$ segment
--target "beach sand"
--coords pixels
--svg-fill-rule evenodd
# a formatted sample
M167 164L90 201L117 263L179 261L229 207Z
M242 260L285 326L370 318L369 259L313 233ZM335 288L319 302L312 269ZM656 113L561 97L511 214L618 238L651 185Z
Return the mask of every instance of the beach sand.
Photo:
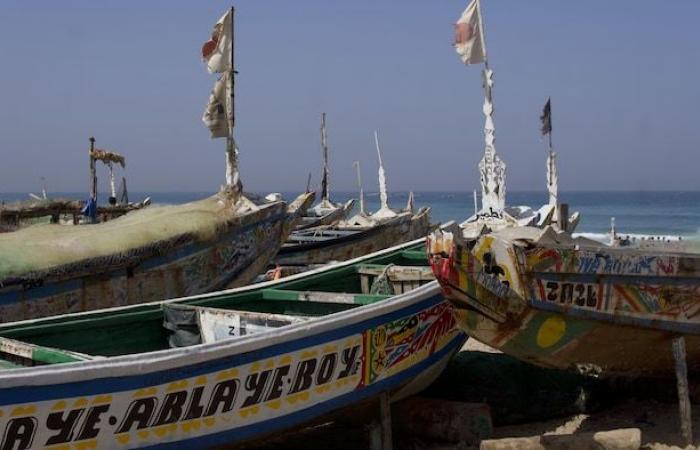
M589 414L569 414L557 418L514 425L494 426L492 438L521 437L549 434L572 434L610 430L624 428L640 428L642 438L642 448L657 450L698 447L683 447L681 438L677 404L650 399L630 398L616 400L604 408ZM254 445L246 448L261 449L299 449L318 450L323 449L344 450L369 448L368 426L339 425L329 422L288 435L275 438L263 445ZM394 438L394 449L408 449L439 448L443 450L465 448L464 446L448 445L417 439L395 433ZM461 351L492 353L502 353L471 338ZM700 447L700 408L694 415L693 428L696 432L694 444Z

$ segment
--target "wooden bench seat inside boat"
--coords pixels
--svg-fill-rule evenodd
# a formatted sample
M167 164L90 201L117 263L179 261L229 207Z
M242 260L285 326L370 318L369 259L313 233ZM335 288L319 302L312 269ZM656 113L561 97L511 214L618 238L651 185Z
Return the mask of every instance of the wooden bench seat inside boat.
M344 293L317 291L302 291L275 289L265 289L262 291L263 299L268 300L296 301L337 304L366 305L391 297L388 295L376 295L366 294Z
M372 286L381 277L386 277L391 286L393 294L401 294L417 288L435 279L434 275L430 267L426 266L401 266L393 265L366 264L358 266L357 271L360 275L361 288L363 293L368 293L372 292Z
M101 357L97 357L75 352L31 344L16 340L0 337L0 370L33 366L98 359Z
M171 347L179 347L212 342L261 333L292 324L307 321L308 317L286 315L193 306L187 305L163 304L164 319L163 326L170 332L169 341Z

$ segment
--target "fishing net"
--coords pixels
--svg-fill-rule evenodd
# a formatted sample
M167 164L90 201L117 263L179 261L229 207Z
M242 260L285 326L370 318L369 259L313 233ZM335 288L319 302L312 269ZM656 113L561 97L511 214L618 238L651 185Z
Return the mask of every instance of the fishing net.
M15 232L0 234L0 280L35 271L39 271L71 263L93 259L125 254L134 250L160 242L171 242L183 236L197 240L207 240L213 238L232 216L239 212L242 202L235 203L233 198L223 195L216 195L202 200L180 205L166 206L154 206L134 212L110 221L94 225L71 226L51 224L36 225Z
M394 295L395 293L390 279L389 278L389 271L395 264L388 264L384 269L380 275L374 280L370 288L370 294L377 295Z

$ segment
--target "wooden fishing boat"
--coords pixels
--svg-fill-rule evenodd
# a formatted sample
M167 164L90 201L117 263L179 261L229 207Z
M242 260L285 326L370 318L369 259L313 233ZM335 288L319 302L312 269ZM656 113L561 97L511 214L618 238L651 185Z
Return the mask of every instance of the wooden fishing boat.
M467 337L458 329L451 305L443 298L427 264L423 239L360 258L277 281L193 297L0 325L0 438L0 448L34 448L65 445L94 448L204 448L226 446L277 434L338 414L363 413L380 398L395 401L423 389L443 370L451 356L461 347Z
M200 293L248 283L273 259L303 210L313 200L313 194L304 194L288 206L283 202L252 201L244 196L223 192L206 199L182 205L154 207L134 212L108 222L89 226L67 227L59 225L39 225L0 235L0 321L4 322L164 299Z
M114 165L119 165L124 169L126 162L125 157L115 152L95 148L95 138L91 136L88 154L90 163L90 195L88 201L54 198L49 198L45 184L42 188L42 195L28 194L31 198L27 200L8 203L0 202L0 232L8 232L15 231L23 227L41 223L47 223L69 225L77 225L81 223L105 222L150 205L150 196L138 203L129 202L126 186L126 178L122 176L121 193L118 199L114 174ZM108 205L97 205L97 185L96 164L97 160L102 162L108 167L111 190Z
M429 215L430 209L425 206L414 213L411 195L406 209L397 211L389 208L385 174L377 135L375 131L375 140L379 163L380 209L372 214L365 213L363 195L358 171L358 181L360 185L360 212L350 219L342 220L336 226L317 227L294 231L280 250L275 262L279 266L306 266L350 259L398 244L426 236L431 230Z
M147 208L105 223L78 227L43 225L0 235L0 322L4 322L179 297L246 284L255 278L275 256L300 217L313 200L314 193L302 194L288 206L285 202L259 199L243 193L238 168L238 150L233 135L233 16L228 12L215 27L214 46L205 44L204 53L211 70L214 59L217 63L213 71L225 73L215 84L204 118L214 137L226 137L226 184L218 194L202 200L180 205ZM98 156L116 159L95 148L91 139L91 169ZM93 201L96 194L95 177L91 177Z
M476 339L521 359L548 367L575 368L598 373L634 375L673 375L674 363L670 341L679 336L686 336L689 371L700 371L700 255L691 253L660 252L636 249L612 248L584 238L572 238L570 234L528 227L486 233L474 239L466 239L456 230L434 233L430 238L429 251L433 268L446 296L460 308L460 323L465 331Z
M327 263L331 261L342 261L354 258L402 243L426 236L431 230L428 208L423 208L416 213L406 211L398 213L393 217L374 221L369 217L362 221L357 218L341 222L337 225L332 227L319 227L293 232L281 248L275 260L276 264L283 266L303 266Z
M348 214L352 211L355 201L353 198L344 203L334 203L329 200L323 200L307 210L306 214L302 216L298 224L295 229L297 231L324 226L332 226L347 218Z
M321 186L321 197L319 203L310 208L296 227L296 230L302 230L322 226L328 226L336 224L347 217L352 210L354 205L354 198L344 203L334 203L330 199L328 152L326 125L326 113L324 112L321 117L321 146L324 165ZM307 193L310 187L307 185Z

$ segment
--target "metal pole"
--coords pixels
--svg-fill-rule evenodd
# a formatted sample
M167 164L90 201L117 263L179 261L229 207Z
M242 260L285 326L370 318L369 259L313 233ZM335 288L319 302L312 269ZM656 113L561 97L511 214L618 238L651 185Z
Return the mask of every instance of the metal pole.
M679 411L681 426L681 436L683 437L684 443L688 446L692 444L692 421L687 374L685 341L683 335L672 339L672 348L675 364L675 370L677 381L677 386L679 402Z

